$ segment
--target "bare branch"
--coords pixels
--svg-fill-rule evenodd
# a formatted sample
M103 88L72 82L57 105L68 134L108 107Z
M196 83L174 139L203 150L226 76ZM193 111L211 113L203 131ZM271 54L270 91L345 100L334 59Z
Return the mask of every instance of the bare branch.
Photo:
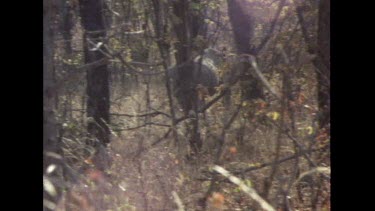
M114 113L110 113L110 115L114 116L118 116L133 117L145 117L149 116L154 117L158 115L162 115L166 116L170 118L170 115L166 113L160 111L156 111L154 112L142 114L137 114L133 115L129 114L124 114Z
M272 23L270 28L268 32L264 38L261 42L259 46L254 50L253 49L253 54L257 55L263 48L267 43L268 41L271 37L274 30L276 26L277 21L281 13L283 7L284 7L286 0L281 0L279 6Z
M254 69L257 76L268 90L278 99L280 100L281 98L280 94L278 94L275 90L270 84L264 76L260 70L257 64L255 57L252 55L248 55L249 59L251 64Z
M331 172L331 169L328 167L318 167L314 168L301 174L297 180L295 181L294 185L298 183L300 181L305 177L315 173L320 173L326 175L326 177L330 177L329 176Z
M308 52L313 54L314 53L316 52L316 46L314 45L312 40L311 40L306 27L305 22L303 15L303 11L304 7L303 5L296 7L296 10L298 21L300 25L303 37L308 48Z
M142 125L130 128L116 129L114 130L118 131L131 130L133 130L138 129L143 127L151 125L165 127L171 127L171 125L164 124L151 122L147 122L149 123L146 123Z

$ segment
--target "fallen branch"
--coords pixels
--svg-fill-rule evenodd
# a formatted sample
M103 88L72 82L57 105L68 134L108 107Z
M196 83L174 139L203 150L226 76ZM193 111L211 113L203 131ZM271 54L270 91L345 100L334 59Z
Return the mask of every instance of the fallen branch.
M171 127L171 125L163 124L159 123L149 122L150 123L146 123L142 125L130 128L124 128L116 129L113 131L118 131L133 130L138 129L143 127L151 125L154 126L169 127Z
M261 207L265 210L270 211L276 211L273 207L260 196L259 195L254 189L246 185L242 180L237 177L234 176L229 172L223 168L219 166L215 165L213 168L213 170L214 170L227 178L233 183L239 186L240 189L246 193L253 199L257 202L258 202Z
M184 211L184 207L183 204L181 200L175 191L172 191L172 195L176 204L177 204L178 210L179 211Z

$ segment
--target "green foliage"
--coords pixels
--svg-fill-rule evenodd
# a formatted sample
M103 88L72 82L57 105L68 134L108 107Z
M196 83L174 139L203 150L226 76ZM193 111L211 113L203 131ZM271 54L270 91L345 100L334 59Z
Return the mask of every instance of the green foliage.
M201 3L197 2L191 2L189 5L191 9L198 11L201 10L203 5Z
M110 38L109 41L109 45L114 51L118 51L124 48L124 47L119 39L115 38Z

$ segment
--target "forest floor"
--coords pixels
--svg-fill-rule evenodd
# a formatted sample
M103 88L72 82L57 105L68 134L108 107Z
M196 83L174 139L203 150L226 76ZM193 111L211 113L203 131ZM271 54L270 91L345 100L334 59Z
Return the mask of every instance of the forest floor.
M149 101L152 109L146 109L145 102L147 100L145 87L137 87L136 94L128 95L121 92L115 92L113 98L114 102L110 111L115 114L127 114L128 116L114 115L111 124L116 125L109 149L109 154L112 162L107 172L86 173L88 180L72 189L70 193L62 201L71 205L57 210L120 211L170 211L178 209L176 196L180 199L186 211L194 211L205 210L202 206L201 200L205 198L211 182L210 175L204 174L214 162L218 147L218 139L223 129L224 114L228 116L234 113L233 110L225 110L217 104L207 111L205 119L201 121L201 135L203 142L202 153L192 158L187 157L190 151L186 133L186 126L184 122L178 125L177 132L181 144L178 152L172 133L164 137L169 128L165 126L171 124L170 119L162 115L153 116L149 118L135 118L134 115L149 113L157 110L168 113L168 106L164 87L160 86L150 89L150 96ZM277 140L278 129L274 127L249 121L244 121L239 117L227 131L221 159L222 166L230 171L249 167L272 161L275 157L275 145L279 140L280 146L280 158L290 156L295 150L291 141L286 137ZM210 211L229 210L261 210L255 202L235 185L222 179L219 187L208 197L206 210ZM317 191L317 184L321 179L314 176L309 183L290 192L290 206L295 210L313 210L313 206L322 207L329 207L329 183L319 183L324 185ZM272 185L269 189L268 199L277 208L284 200L282 191L286 189L286 185L295 180L294 166L298 165L301 172L307 171L309 167L307 161L302 159L294 159L280 164ZM262 193L266 187L265 183L272 173L270 166L238 176L248 185ZM298 126L309 125L307 118ZM147 125L150 121L159 125ZM319 194L318 199L312 193ZM177 116L183 115L179 110ZM162 140L156 144L156 140Z

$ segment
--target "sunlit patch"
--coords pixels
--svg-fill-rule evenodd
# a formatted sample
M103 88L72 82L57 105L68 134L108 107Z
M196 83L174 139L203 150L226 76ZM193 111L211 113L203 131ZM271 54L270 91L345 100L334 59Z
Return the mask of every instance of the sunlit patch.
M52 164L48 166L46 172L47 174L51 174L57 167L56 165Z

